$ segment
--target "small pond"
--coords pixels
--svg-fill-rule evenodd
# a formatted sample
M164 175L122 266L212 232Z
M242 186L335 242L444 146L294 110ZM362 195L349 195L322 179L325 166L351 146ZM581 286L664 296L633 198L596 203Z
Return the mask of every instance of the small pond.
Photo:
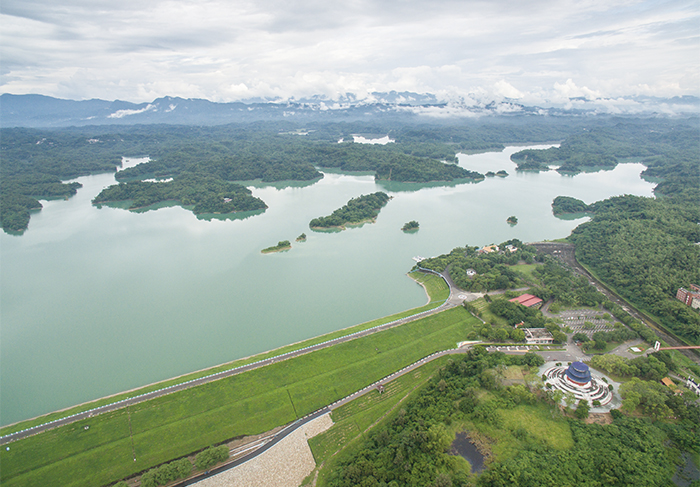
M686 487L692 485L693 482L700 480L700 469L694 465L690 453L683 453L682 456L685 463L679 466L672 480L674 484L680 487Z
M460 456L467 460L470 464L472 473L480 473L484 468L484 456L479 452L474 444L470 440L465 432L459 432L451 445L450 454L456 456Z

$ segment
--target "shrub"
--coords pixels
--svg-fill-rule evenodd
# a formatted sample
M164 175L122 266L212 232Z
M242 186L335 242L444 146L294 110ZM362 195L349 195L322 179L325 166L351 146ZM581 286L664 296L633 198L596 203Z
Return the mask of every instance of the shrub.
M229 455L229 450L227 445L221 445L217 447L211 447L197 454L195 461L195 465L197 469L202 470L208 469L210 467L227 459Z

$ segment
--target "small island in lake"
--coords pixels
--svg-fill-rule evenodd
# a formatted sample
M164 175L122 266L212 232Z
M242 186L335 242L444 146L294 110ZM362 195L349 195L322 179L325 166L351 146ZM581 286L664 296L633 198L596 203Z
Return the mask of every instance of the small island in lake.
M305 233L301 233L296 239L297 242L305 242L307 239L307 237Z
M346 224L357 225L367 222L374 222L382 207L386 205L390 198L385 192L377 192L375 193L361 196L356 198L352 198L345 206L336 210L329 216L316 218L310 221L309 226L313 229L323 229L336 228L345 229Z
M518 222L518 220L516 216L511 216L507 218L507 223L511 225L516 225Z
M261 253L265 254L270 253L278 252L291 249L291 243L287 240L282 240L284 241L279 241L277 245L275 246L269 247L262 250Z
M406 223L401 229L405 232L417 231L419 228L419 224L417 221L413 220L411 221Z

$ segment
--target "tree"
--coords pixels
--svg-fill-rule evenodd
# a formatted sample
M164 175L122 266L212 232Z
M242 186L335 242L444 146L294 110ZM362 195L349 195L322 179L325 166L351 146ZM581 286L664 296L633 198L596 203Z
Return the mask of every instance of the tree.
M217 447L211 447L197 454L195 458L195 465L198 470L204 470L214 465L227 459L229 455L229 450L227 445L221 445Z
M587 335L586 334L581 332L578 332L572 336L572 341L577 342L586 342L589 340Z
M495 331L496 339L500 342L504 342L508 339L509 335L508 331L502 328Z
M584 419L588 417L590 409L590 407L587 400L583 399L582 398L579 402L574 414L579 419Z
M654 381L644 381L635 377L620 386L620 392L623 398L623 404L622 409L628 412L632 412L639 407L643 413L658 419L670 416L672 412L666 403L671 393L666 387L659 383Z
M525 342L526 338L525 332L522 330L515 328L513 329L512 329L510 333L510 337L513 341L518 342Z
M555 343L566 343L568 339L567 338L566 334L560 331L556 330L552 332L552 335Z
M573 393L569 392L566 392L564 396L564 400L567 408L569 409L575 404L576 400L576 398Z

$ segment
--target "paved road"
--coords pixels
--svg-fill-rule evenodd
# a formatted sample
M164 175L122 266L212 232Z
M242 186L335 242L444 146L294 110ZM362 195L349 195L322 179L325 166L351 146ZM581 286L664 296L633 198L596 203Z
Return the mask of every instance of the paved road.
M672 346L681 346L686 345L664 331L661 325L645 315L630 305L590 274L576 259L574 251L574 244L551 242L536 242L530 244L542 252L552 255L561 261L575 273L586 277L592 285L596 287L598 291L620 306L636 319L648 325L651 323L654 332L662 339ZM696 363L700 363L700 356L691 350L678 350Z
M265 443L258 448L249 452L244 455L239 457L232 461L190 478L182 482L173 485L170 487L182 487L191 485L240 465L258 456L271 448L288 435L305 424L321 416L330 412L329 408L325 407L298 420L290 424L274 435L273 439Z
M462 291L453 288L445 277L438 273L432 272L444 278L450 287L450 297L439 307L368 329L360 331L297 350L203 377L112 403L50 422L0 437L0 446L51 429L126 407L179 391L235 375L289 359L308 353L389 329L445 310L460 305L464 299L460 300L459 295Z
M342 399L290 424L274 435L273 439L257 448L230 462L177 484L171 487L188 486L242 464L262 454L284 438L306 423L315 419L345 404L377 389L378 385L384 385L436 359L446 355L462 354L467 353L471 348L471 344L461 348L446 350L434 353L394 373L389 375Z

